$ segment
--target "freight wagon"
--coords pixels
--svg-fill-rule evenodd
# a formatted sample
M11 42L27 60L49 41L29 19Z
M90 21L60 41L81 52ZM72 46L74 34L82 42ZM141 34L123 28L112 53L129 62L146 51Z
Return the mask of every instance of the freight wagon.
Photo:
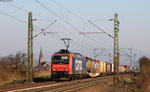
M95 77L100 76L100 67L99 69L100 65L100 61L98 60L96 60L86 57L86 61L87 75L90 77Z

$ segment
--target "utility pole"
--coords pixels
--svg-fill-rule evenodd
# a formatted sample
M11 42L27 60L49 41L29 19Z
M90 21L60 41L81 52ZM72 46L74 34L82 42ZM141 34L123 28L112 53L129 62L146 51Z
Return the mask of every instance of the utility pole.
M28 62L27 66L28 64L27 71L27 82L32 82L33 70L33 64L34 66L33 61L33 25L32 21L33 23L32 18L32 12L28 12L28 60L27 58Z
M33 20L37 20L36 19L32 19L32 12L28 12L28 49L27 47L28 51L27 64L28 62L27 67L27 79L26 79L28 83L33 81L32 77L33 79L33 71L34 63L33 48L33 38L34 38L41 34L42 32L44 35L49 34L54 34L54 32L44 32L45 30L54 24L57 20L56 20L53 22L48 26L44 29L41 29L42 31L38 33L38 34L33 37Z
M130 52L130 65L132 69L132 48L129 48Z
M119 27L118 14L114 14L114 69L113 80L113 84L114 86L118 84L119 78L119 73L118 75L119 69L120 58L119 47L119 33L118 35L119 31Z
M113 80L113 84L114 86L118 84L119 78L119 72L118 74L119 70L120 59L119 46L119 33L118 35L119 31L119 25L118 14L116 14L118 13L114 14L114 19L110 19L110 21L114 20L114 37L103 30L99 27L89 20L88 22L95 26L96 27L104 33L108 35L110 37L114 39L114 69Z
M134 54L134 73L136 69L136 54Z

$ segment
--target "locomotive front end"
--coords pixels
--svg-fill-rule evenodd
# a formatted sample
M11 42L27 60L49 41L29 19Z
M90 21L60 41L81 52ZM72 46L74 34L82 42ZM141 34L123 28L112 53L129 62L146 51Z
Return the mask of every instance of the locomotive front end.
M72 73L72 68L71 70L72 61L71 63L72 58L70 54L54 54L52 58L51 67L51 73L53 78L64 78L62 77L68 78L70 74L71 76Z

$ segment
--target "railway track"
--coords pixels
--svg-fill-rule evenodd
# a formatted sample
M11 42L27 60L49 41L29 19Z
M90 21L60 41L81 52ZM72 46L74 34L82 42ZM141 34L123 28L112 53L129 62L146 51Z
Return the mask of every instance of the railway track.
M72 91L84 88L89 87L94 85L99 84L113 80L112 79L112 77L108 77L104 78L101 78L92 80L84 81L75 82L73 83L61 86L56 86L56 88L53 88L52 90L52 88L48 90L42 91L45 92L72 92Z
M24 85L20 85L19 87L19 85L13 88L12 89L13 85L10 89L9 87L7 88L6 86L6 90L2 89L3 90L0 90L2 92L68 92L79 89L94 85L109 81L113 80L112 79L112 76L105 76L107 77L102 77L92 78L86 79L76 80L68 82L69 81L60 82L56 82L52 81L44 83L39 83Z

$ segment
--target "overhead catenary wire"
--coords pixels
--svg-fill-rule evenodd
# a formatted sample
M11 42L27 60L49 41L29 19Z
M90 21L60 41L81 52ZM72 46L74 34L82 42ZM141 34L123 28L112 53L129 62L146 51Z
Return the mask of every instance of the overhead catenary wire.
M72 12L60 4L54 0L50 0L57 5L62 8L69 13L71 13L71 14L76 16L82 20L86 20L82 17L81 17L78 15ZM99 42L95 40L95 41L99 43ZM90 39L93 40L95 39ZM106 33L105 31L104 33ZM106 19L105 20L106 22ZM102 20L101 19L101 21L102 21ZM103 19L103 21L104 21L104 20ZM107 21L108 21L108 20L107 19Z
M88 27L87 23L87 19L86 19L81 16L80 16L77 14L71 11L65 7L60 4L61 3L56 2L56 0L51 0L52 2L63 9L68 12L68 13L73 15L81 20L82 20L82 21L86 27L87 25Z
M84 43L85 43L89 46L94 47L90 44L89 44L81 39L77 37L76 36L76 35L71 32L59 22L57 23L60 23L61 27L66 31L76 38L77 39L83 42Z
M38 34L33 37L34 38L41 34L42 33L49 27L53 25L57 20L56 20L49 25L49 26L44 29L41 29L42 31L38 33Z
M104 46L106 46L105 49L107 46L107 49L112 49L113 47L113 41L111 44L105 39L107 38L104 39L103 37L99 36L97 36L101 39L102 39L103 42L108 44Z
M69 13L72 13L70 11L55 1L56 0L50 0L57 5L62 8Z
M78 29L73 25L60 16L45 6L37 0L34 1L44 8L56 16L69 25L73 28L78 32L80 32L79 29ZM96 42L96 43L98 42L94 40L88 36L84 35L85 36L89 39L90 39Z
M78 15L72 12L60 4L54 0L50 0L57 5L62 8L66 11L73 14L74 15L78 17L83 20L86 20L82 17L81 17ZM101 30L106 34L112 37L114 36L112 36L99 27L100 31ZM99 21L108 21L109 20L110 22L110 19L106 19L108 20L104 19ZM90 20L89 22L91 22Z
M26 11L26 10L14 5L9 3L4 3L7 4L10 6L18 9L25 12L29 12L30 11Z
M27 25L29 24L25 21L13 16L1 11L0 12L1 14L5 15L14 19L23 23L27 24ZM38 27L36 27L38 26L32 25L38 29L42 29Z
M67 21L63 18L58 15L54 12L45 6L37 0L35 0L37 3L49 11L56 16L69 25L73 28L78 32L80 32L77 28ZM87 36L86 37L90 39L92 39ZM95 41L95 40L94 39L94 41Z
M69 10L54 0L51 0L51 1L66 11L71 14L81 19L82 20L86 20L84 18L80 16Z
M8 4L10 6L20 10L26 13L30 12L24 9L14 5L9 3L5 3ZM49 19L50 18L47 18L36 13L33 14L36 15L51 22ZM43 29L38 27L34 25L33 26L38 29L43 30ZM45 30L51 26L51 24L47 26L44 30ZM55 21L57 20L52 19ZM27 24L27 23L26 22L26 24Z
M93 49L87 47L79 43L74 40L72 41L76 44L74 45L85 48L89 50L92 50L93 52ZM58 39L64 38L62 36L54 34L51 34L54 36L60 38ZM77 37L77 39L78 39L78 38ZM79 40L80 40L80 39L79 38ZM89 46L89 45L88 44L88 46Z
M120 51L122 51L126 56L131 57L130 55L123 50L120 49Z
M23 23L28 24L28 23L18 18L8 14L4 12L0 11L1 14L5 15L14 19Z
M93 51L93 49L89 48L88 48L85 46L81 44L80 44L77 42L73 40L74 44L77 46L82 47L89 50ZM59 35L54 34L50 34L60 39L64 38L63 37Z
M88 48L85 46L73 40L74 44L77 46L79 46L87 49L93 51L93 49L89 48ZM59 35L54 34L50 34L60 39L64 38L63 37Z
M35 0L38 4L50 12L56 16L69 25L77 31L79 32L79 30L74 26L67 21L63 18L58 15L54 12L45 6L37 0Z
M17 8L25 12L29 12L21 8L8 3L10 5L13 7ZM99 42L93 39L88 36L85 37L88 37L90 39L95 41L95 42L99 43ZM78 29L73 26L73 25L69 23L71 25L72 25L73 28L79 31ZM64 21L67 23L68 23L65 19ZM39 28L37 29L41 29L41 30L43 29ZM57 2L57 4L58 4L58 3ZM65 9L65 8L64 7L64 9ZM67 10L67 9L66 8L66 10ZM60 18L61 18L61 17L60 16ZM83 18L82 17L82 19L83 19ZM25 22L25 21L24 20L24 22ZM26 22L26 24L27 24L27 23Z
M109 36L107 37L110 37L114 39L114 37L110 34L108 33L104 30L89 20L88 21L89 23L93 25L100 30L105 34ZM102 19L98 21L113 21L115 19L104 19L102 20ZM105 40L105 44L106 42L109 44L109 46L111 46L110 43L107 42L108 41L102 37L100 38L104 40Z
M114 39L114 37L108 33L106 32L102 29L89 20L87 21L93 25L106 34L110 37Z
M63 9L69 13L72 13L70 14L74 15L82 20L86 20L84 18L74 13L63 6L57 2L55 1L57 0L51 0L51 1ZM106 19L108 20L104 19L99 21L110 21L110 19ZM101 28L101 30L102 30L102 29ZM103 29L103 31L104 31L104 30ZM106 32L105 31L105 33L106 33ZM92 40L93 40L93 39L92 38ZM97 42L97 41L96 40L96 42ZM98 41L98 43L99 43L99 42Z
M84 18L72 12L60 4L54 0L50 0L57 5L62 8L66 11L76 16L82 20L86 20ZM100 31L101 30L108 35L111 36L111 35L107 33L102 29L99 27ZM99 21L108 21L109 20L109 21L113 19L107 19L108 20L104 19ZM90 20L89 22L91 22Z
M20 21L19 19L18 21ZM26 10L26 12L27 12L27 11ZM24 20L24 22L25 22L25 21ZM26 22L26 24L27 24L27 23ZM41 28L40 27L40 29L41 29ZM55 34L55 36L56 36L56 35ZM57 37L58 37L58 36L57 35ZM87 35L87 37L88 37L88 36ZM75 41L75 43L76 43L76 42ZM78 44L78 43L77 42L77 44ZM81 46L81 45L80 44L80 46ZM91 48L91 50L92 50L92 49Z
M105 31L101 28L99 27L95 24L89 20L88 21L88 22L95 26L97 28L110 37L114 39L114 37L110 34Z
M104 47L106 46L104 46L105 45L99 42L100 42L90 37L88 35L86 35L86 32L83 32L83 34L81 35L85 36L92 41L96 42L99 45L100 44L103 45ZM81 34L82 32L78 33ZM85 34L84 34L85 33ZM109 46L110 46L110 45Z
M55 21L53 22L44 29L41 30L44 31L54 24L57 20L53 20Z
M66 11L70 14L76 17L81 20L86 27L87 29L88 24L87 23L87 19L86 19L81 16L80 16L77 14L71 11L59 3L55 0L51 0L52 2L61 8Z
M28 11L12 4L8 3L7 4L10 5L10 6L19 9L20 10L27 13ZM12 16L5 13L4 14L17 20L26 23L27 25L28 23L22 20ZM38 29L43 30L39 33L33 37L37 37L39 34L46 30L48 27L51 26L51 24L47 27L45 29L38 28ZM39 15L38 16L43 17L43 18L48 19L49 18L43 17L43 16ZM53 34L54 36L60 37L60 36ZM86 48L86 47L80 44L80 46ZM87 49L90 49L91 50L90 48L87 48ZM77 43L79 45L79 43ZM56 19L55 22L56 22ZM81 40L79 39L79 40ZM35 14L35 13L34 13ZM37 15L37 14L36 14ZM53 23L52 23L53 24ZM71 32L70 32L71 33Z
M14 5L9 3L6 3L6 4L19 10L27 13L30 12L24 9ZM47 20L50 21L50 19L43 16L34 12L32 12L33 14ZM53 18L52 20L54 20Z

